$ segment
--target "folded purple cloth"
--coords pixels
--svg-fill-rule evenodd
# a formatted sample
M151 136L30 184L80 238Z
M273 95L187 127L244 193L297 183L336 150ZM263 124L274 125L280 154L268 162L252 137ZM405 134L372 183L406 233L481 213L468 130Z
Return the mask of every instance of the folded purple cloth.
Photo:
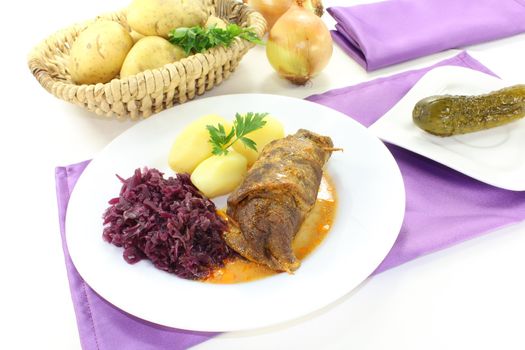
M422 255L487 232L498 227L525 220L525 192L515 192L499 189L479 182L435 162L395 146L389 146L400 167L405 183L407 198L405 219L399 236L392 250L374 273L380 272ZM76 181L88 163L88 161L56 169L57 191L62 239L68 275L83 350L104 349L151 350L174 349L184 349L208 339L216 334L184 331L155 325L132 316L116 308L97 295L82 279L74 267L68 254L64 224L68 201ZM329 106L350 116L368 126L378 119L409 91L412 86L428 71L437 66L450 65L462 66L490 73L486 68L465 53L455 56L432 67L411 71L310 97L309 100Z
M368 71L373 70L448 49L461 47L514 35L525 31L525 0L392 0L347 7L331 7L327 10L337 22L336 31L332 31L333 39L352 57Z

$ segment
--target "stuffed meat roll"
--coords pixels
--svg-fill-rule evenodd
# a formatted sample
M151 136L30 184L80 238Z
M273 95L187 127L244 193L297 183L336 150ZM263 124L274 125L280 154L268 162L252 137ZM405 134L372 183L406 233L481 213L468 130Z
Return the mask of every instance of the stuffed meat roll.
M227 213L234 223L232 229L225 234L225 240L230 247L247 259L267 266L275 270L293 272L300 266L300 261L296 258L292 248L292 241L306 216L315 204L322 176L322 169L334 149L331 138L315 134L307 130L301 129L295 134L272 142L263 149L259 157L247 174L242 184L229 196Z

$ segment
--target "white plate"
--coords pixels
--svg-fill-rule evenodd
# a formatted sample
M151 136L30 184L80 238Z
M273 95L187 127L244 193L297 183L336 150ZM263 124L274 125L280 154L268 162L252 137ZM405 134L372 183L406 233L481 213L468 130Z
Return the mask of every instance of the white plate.
M440 137L432 135L418 128L412 121L412 111L415 104L421 99L429 96L446 94L459 95L473 95L485 93L503 88L512 84L486 74L466 68L448 66L436 68L425 74L404 97L386 114L370 127L370 130L383 140L427 157L478 180L494 186L510 190L521 191L525 190L525 120L520 120L500 127L473 133L448 137Z
M119 136L94 158L80 178L70 200L66 222L68 247L73 261L80 274L93 289L112 304L138 317L162 325L190 330L209 331L225 331L257 328L297 318L323 307L346 294L370 275L388 253L398 234L404 214L405 194L401 175L395 161L383 143L365 128L345 115L320 105L302 100L279 96L256 94L243 94L214 97L195 101L175 107L139 123ZM334 181L339 198L338 210L333 228L325 240L303 263L295 275L281 274L254 282L230 285L218 285L186 280L156 269L149 261L142 261L134 265L127 264L122 257L122 250L102 240L102 215L110 198L117 196L121 185L114 174L129 177L137 167L155 167L169 175L173 175L167 164L168 153L175 137L189 122L205 114L215 113L231 119L236 112L270 112L284 123L287 133L293 133L300 127L331 136L336 146L344 148L344 152L335 152L327 167Z

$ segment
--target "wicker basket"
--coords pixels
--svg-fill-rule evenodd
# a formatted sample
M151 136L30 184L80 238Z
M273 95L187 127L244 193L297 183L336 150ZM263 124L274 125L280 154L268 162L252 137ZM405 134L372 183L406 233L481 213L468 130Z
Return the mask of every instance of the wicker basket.
M104 116L137 119L157 113L174 105L192 99L219 84L234 71L242 57L254 44L238 38L227 48L219 46L202 53L193 55L158 69L150 70L122 79L116 78L107 83L77 85L72 82L67 66L71 45L82 30L95 20L92 20L57 32L39 45L30 53L28 62L31 72L45 89L60 99L82 106L88 110ZM234 0L207 0L209 13L244 27L252 27L261 38L266 30L266 22L262 16L242 3ZM129 29L124 12L119 12L97 17L114 20Z

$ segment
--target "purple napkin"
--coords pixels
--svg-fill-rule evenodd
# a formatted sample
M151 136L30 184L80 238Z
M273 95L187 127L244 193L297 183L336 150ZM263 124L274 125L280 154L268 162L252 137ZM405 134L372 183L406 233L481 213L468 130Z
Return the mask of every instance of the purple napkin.
M368 71L373 70L444 50L488 41L514 35L525 31L525 0L392 0L347 7L331 7L327 10L337 22L336 31L332 31L333 38L347 53Z
M389 146L400 167L404 179L407 195L406 213L400 234L394 246L386 258L374 273L380 272L420 256L482 234L498 227L525 220L525 192L515 192L499 189L479 182L426 158L394 146ZM88 163L88 161L56 169L57 191L62 239L69 281L83 350L112 349L141 350L184 349L208 339L216 334L184 331L155 325L132 316L116 308L97 295L81 278L72 263L67 250L64 223L68 201L76 181ZM486 68L465 53L428 68L411 71L310 97L309 99L341 111L368 126L395 105L426 72L437 66L449 65L464 66L491 74Z

